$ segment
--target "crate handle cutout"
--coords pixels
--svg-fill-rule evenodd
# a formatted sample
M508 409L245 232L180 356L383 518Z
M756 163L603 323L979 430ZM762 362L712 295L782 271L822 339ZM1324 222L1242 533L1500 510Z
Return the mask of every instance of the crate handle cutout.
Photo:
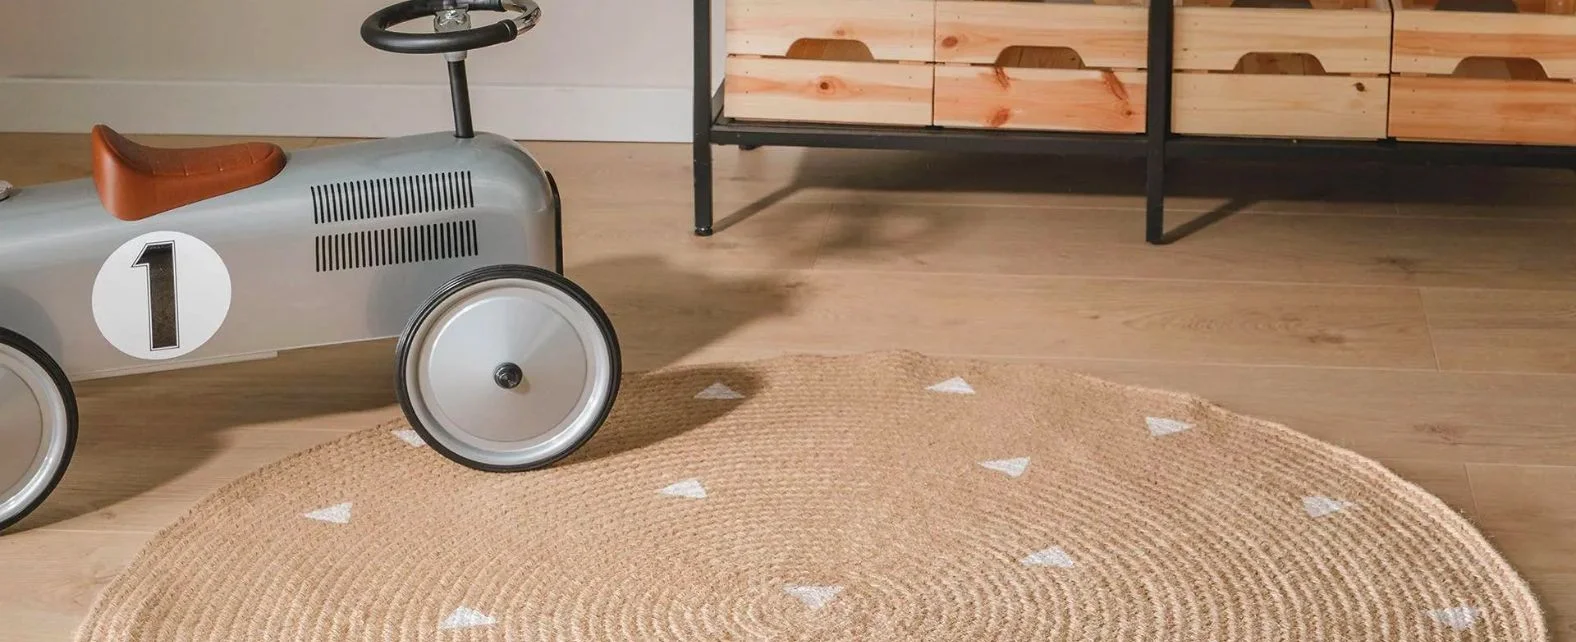
M1181 6L1247 9L1295 9L1325 11L1366 10L1373 9L1386 10L1386 6L1374 0L1180 0Z
M786 57L792 59L803 59L857 62L872 62L876 60L868 46L861 41L845 39L800 38L789 47Z
M1505 80L1547 81L1551 80L1540 62L1532 58L1516 57L1471 56L1463 59L1450 76L1454 77Z
M1292 52L1249 52L1242 56L1230 73L1249 75L1279 75L1320 76L1329 75L1317 57L1311 54Z
M1512 13L1554 15L1576 15L1576 0L1402 0L1402 10L1429 10L1447 12Z
M1148 7L1148 0L973 0L979 2L1018 3L1041 4L1068 5L1109 6Z
M1074 69L1088 69L1078 51L1068 47L1024 46L1010 46L1004 49L992 65L999 68Z

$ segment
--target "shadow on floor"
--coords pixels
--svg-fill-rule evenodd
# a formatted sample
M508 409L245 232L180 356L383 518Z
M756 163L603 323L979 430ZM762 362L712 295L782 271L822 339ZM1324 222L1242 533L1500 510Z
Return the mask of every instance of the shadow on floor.
M708 365L646 373L639 376L626 378L614 411L592 439L564 461L564 465L590 462L644 448L675 437L722 417L760 392L764 384L755 374L738 367Z
M42 505L16 528L20 530L46 526L105 509L159 487L199 467L226 448L225 431L239 427L284 422L334 414L388 408L393 402L393 344L382 341L282 354L279 358L80 382L75 386L79 409L79 432L75 453L60 485Z
M670 365L757 321L790 313L796 295L794 282L787 276L776 272L747 273L742 275L718 276L680 268L663 259L650 256L632 256L601 260L568 268L568 276L587 289L609 314L623 347L625 372L651 371Z
M1568 208L1576 218L1576 173L1568 169L1497 167L1390 165L1374 163L1323 163L1292 159L1276 162L1182 159L1171 162L1167 177L1167 217L1168 242L1195 233L1234 214L1255 209L1284 211L1289 206L1308 212L1364 205L1379 213L1396 206L1466 205ZM739 223L802 190L822 188L892 194L915 193L914 202L924 202L924 193L946 192L946 201L968 206L970 195L1010 194L1085 197L1103 207L1145 207L1145 160L1087 156L1027 156L874 150L802 149L791 183L742 208L718 207L718 231ZM768 149L729 152L743 155L785 151Z
M76 452L61 484L41 507L14 528L15 532L47 526L106 509L160 487L204 464L226 447L224 433L233 428L382 409L397 417L393 340L381 340L283 353L274 359L81 382L76 387L81 417ZM730 280L681 270L654 258L625 258L589 263L568 275L588 289L613 319L625 355L626 373L662 368L757 320L787 312L793 293L779 276L744 277ZM668 424L649 431L621 435L617 424L586 446L587 456L601 457L663 439L708 420L703 413L691 415L692 422ZM699 371L682 376L713 381L724 380L741 392L753 391L754 381L722 371ZM630 385L623 393L638 405L658 381ZM728 404L711 404L706 408L725 412Z

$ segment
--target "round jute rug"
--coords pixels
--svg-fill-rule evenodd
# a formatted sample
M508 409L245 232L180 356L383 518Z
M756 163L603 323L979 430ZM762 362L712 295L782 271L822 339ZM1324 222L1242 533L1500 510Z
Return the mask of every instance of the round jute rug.
M613 417L583 450L549 470L509 475L470 471L421 446L399 421L366 430L278 462L223 488L155 538L102 594L78 636L93 641L604 640L949 640L1253 642L1542 641L1547 635L1540 607L1520 577L1470 524L1437 499L1366 459L1270 423L1237 415L1193 397L1116 385L1038 365L933 359L908 352L841 357L791 357L629 374Z

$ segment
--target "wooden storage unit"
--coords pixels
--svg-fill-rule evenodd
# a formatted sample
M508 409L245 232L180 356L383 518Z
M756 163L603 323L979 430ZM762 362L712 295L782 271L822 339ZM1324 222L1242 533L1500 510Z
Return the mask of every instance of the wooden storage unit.
M1147 41L1147 11L1138 0L1099 0L1097 5L1065 0L938 0L935 4L935 75L934 125L947 127L1137 133L1144 131Z
M933 0L727 0L724 116L735 119L924 126L931 125L934 79L930 63L933 57L934 9Z
M1576 3L1569 0L1522 0L1518 2L1443 2L1406 0L1395 16L1393 93L1389 127L1390 135L1399 139L1486 143L1576 145L1576 24Z
M1241 0L1180 0L1175 7L1175 34L1173 88L1173 132L1184 134L1295 138L1379 139L1387 137L1387 113L1390 91L1391 7L1387 0L1301 0Z

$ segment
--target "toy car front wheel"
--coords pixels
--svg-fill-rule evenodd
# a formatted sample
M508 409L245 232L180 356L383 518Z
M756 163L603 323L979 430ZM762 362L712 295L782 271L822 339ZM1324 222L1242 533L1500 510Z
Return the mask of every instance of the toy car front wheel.
M73 389L61 367L40 347L14 332L0 328L0 532L20 521L40 505L59 483L74 451L78 419Z
M475 469L498 472L523 471L547 466L583 446L606 419L617 395L621 372L620 348L610 320L590 296L569 280L553 272L529 266L502 265L481 268L460 276L445 286L413 317L397 345L396 391L409 424L430 446L452 460Z

